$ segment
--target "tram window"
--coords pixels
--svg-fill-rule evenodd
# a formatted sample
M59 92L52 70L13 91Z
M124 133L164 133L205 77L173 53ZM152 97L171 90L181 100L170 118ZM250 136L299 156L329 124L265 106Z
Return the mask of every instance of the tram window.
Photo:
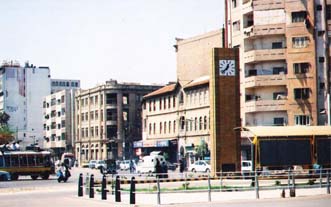
M52 164L50 162L50 157L49 156L45 156L44 159L44 164L47 168L48 167Z
M20 154L19 159L20 166L27 166L27 160L25 155L21 155Z
M35 156L33 155L29 155L27 156L28 166L35 166Z
M41 156L36 156L36 165L42 165L43 164L43 160Z
M11 166L19 166L19 164L18 155L12 155L11 158Z
M4 167L4 161L3 156L0 156L0 167Z
M9 167L10 165L10 157L8 156L4 156L5 164L6 167Z

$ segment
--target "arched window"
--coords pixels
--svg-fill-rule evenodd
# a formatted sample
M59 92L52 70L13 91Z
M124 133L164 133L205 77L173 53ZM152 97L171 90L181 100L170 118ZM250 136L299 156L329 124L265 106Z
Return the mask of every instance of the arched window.
M171 121L169 121L168 127L169 127L168 131L170 135L171 131Z
M200 117L199 120L199 130L202 130L203 124L202 117Z
M180 92L179 104L183 104L184 102L184 96L183 92Z
M156 124L154 122L153 127L153 134L155 134L156 130Z
M182 116L180 118L180 129L183 130L185 129L185 118L186 117Z
M166 124L168 123L164 122L164 134L166 134L167 127Z
M153 124L149 123L149 134L151 134L152 130L152 125Z
M173 124L173 133L176 133L176 121L174 119Z
M162 122L160 122L159 125L159 134L162 134Z
M204 116L204 130L207 130L207 116Z
M197 117L195 117L194 122L194 129L196 132L197 128L197 121L198 123Z

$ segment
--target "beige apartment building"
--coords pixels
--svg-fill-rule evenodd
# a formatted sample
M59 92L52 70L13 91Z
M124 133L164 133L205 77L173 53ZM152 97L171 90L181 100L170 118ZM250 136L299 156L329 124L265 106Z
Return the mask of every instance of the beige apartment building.
M74 101L75 89L67 89L59 91L47 96L43 100L43 133L44 139L43 146L45 149L49 149L53 150L55 155L59 160L64 152L74 152L75 123L74 114Z
M141 103L143 96L160 88L160 86L152 85L142 85L135 83L119 83L115 80L110 80L103 84L87 90L79 90L76 94L75 98L76 104L76 132L75 147L76 157L80 164L88 162L89 160L106 159L124 159L131 158L133 146L133 142L141 139L141 120Z
M226 30L225 45L231 48L240 48L240 61L241 118L243 126L304 125L323 125L330 124L329 89L329 72L330 68L329 61L329 40L331 33L331 0L225 0Z

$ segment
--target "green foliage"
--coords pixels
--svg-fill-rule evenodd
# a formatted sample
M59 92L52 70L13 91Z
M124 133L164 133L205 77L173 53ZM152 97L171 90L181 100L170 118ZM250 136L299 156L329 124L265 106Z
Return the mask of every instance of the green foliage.
M308 185L314 185L316 180L314 179L309 179L308 181Z
M208 153L209 155L209 151L207 143L203 140L201 140L199 145L197 145L195 149L196 153L196 156L201 159L205 159L204 158Z
M6 125L2 126L0 126L0 135L8 136L12 136L14 133L14 132L10 130L10 128Z
M281 184L282 183L278 180L275 180L275 184L276 186L280 186Z

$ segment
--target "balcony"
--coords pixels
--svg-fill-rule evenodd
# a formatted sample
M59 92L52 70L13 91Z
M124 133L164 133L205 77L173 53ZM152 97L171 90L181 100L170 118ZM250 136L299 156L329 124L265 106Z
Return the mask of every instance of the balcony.
M270 35L278 35L285 34L285 24L270 24L268 25L255 25L244 29L244 37L247 38L251 38L263 36Z
M284 60L286 55L286 49L282 48L283 49L270 49L254 50L248 51L244 53L244 63L251 63L267 61Z
M248 113L260 112L269 111L285 111L287 110L286 105L286 101L288 100L252 100L254 101L249 101L245 102L245 112Z
M245 80L245 88L249 88L263 86L271 86L286 85L286 74L279 74L275 75L262 75L246 77Z
M280 9L284 9L285 7L284 0L253 0L253 7L255 11L261 10L265 10Z
M242 10L241 10L243 15L244 14L254 11L253 10L252 4L253 5L252 1L244 1L242 6Z

